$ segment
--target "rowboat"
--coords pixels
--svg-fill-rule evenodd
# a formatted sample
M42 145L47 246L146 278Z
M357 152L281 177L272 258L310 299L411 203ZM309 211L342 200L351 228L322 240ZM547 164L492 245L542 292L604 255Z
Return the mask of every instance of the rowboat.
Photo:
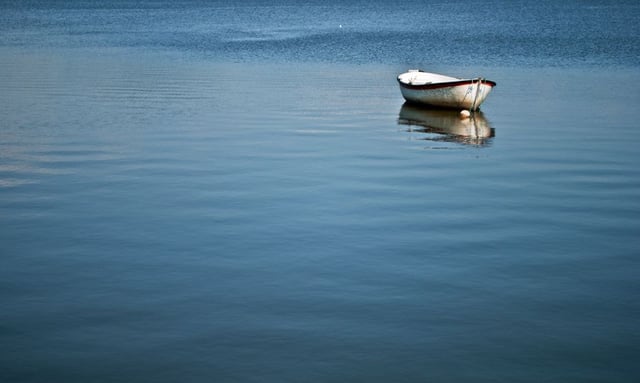
M410 102L450 108L465 109L472 111L476 111L497 83L480 77L468 79L458 78L416 70L410 70L401 74L397 78L403 97Z
M410 126L408 131L436 135L441 138L434 138L435 141L443 141L480 146L488 145L495 135L495 131L491 126L481 111L474 112L469 118L462 118L457 110L430 107L426 107L410 103L404 103L400 110L398 120L398 124Z

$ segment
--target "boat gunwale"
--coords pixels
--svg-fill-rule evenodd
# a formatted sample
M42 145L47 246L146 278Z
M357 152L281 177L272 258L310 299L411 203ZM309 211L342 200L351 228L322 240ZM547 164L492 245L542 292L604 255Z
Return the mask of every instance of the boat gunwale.
M496 82L490 80L475 78L477 79L458 79L453 81L435 82L428 83L424 84L414 85L403 82L398 75L397 80L400 85L406 88L416 90L425 90L460 86L465 85L476 84L480 79L482 84L487 85L493 87L497 85Z

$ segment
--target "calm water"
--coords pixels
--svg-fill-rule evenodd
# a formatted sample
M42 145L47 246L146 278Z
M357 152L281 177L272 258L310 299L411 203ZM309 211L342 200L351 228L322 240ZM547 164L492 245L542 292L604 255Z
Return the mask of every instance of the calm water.
M251 2L238 5L228 1L142 2L111 1L1 2L0 14L0 382L634 382L640 380L640 283L640 133L637 110L640 99L640 4L634 1L507 2L431 1L391 5L384 2ZM459 76L483 75L499 83L470 128L448 113L404 106L394 76L412 66Z

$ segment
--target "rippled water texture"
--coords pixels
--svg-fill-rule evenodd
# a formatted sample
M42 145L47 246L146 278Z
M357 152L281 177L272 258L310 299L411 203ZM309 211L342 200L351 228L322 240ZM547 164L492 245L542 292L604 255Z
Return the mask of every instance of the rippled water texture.
M640 133L634 108L640 100L637 33L639 8L634 2L487 3L453 2L394 6L380 2L333 4L193 2L86 2L0 2L0 345L0 381L15 382L305 382L556 382L634 382L640 376L638 254L640 231ZM456 76L484 76L498 83L478 114L464 121L454 112L404 105L395 77L412 66Z
M528 2L500 0L473 2L463 0L406 2L399 4L380 1L252 1L242 2L189 0L177 2L161 1L79 0L45 3L37 1L3 2L0 15L0 44L7 46L35 46L43 48L109 47L154 49L179 51L183 54L236 61L289 61L347 63L390 63L432 65L447 63L475 67L479 65L561 66L586 65L636 65L640 54L640 5L634 0L610 1L544 1Z

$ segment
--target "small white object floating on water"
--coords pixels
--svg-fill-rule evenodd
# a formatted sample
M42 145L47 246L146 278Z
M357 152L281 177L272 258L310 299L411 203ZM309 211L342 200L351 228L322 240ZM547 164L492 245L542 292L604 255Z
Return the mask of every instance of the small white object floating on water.
M397 78L403 97L410 102L442 107L465 109L472 111L476 111L496 84L495 82L481 78L464 79L426 72L419 70L410 70L401 74Z

